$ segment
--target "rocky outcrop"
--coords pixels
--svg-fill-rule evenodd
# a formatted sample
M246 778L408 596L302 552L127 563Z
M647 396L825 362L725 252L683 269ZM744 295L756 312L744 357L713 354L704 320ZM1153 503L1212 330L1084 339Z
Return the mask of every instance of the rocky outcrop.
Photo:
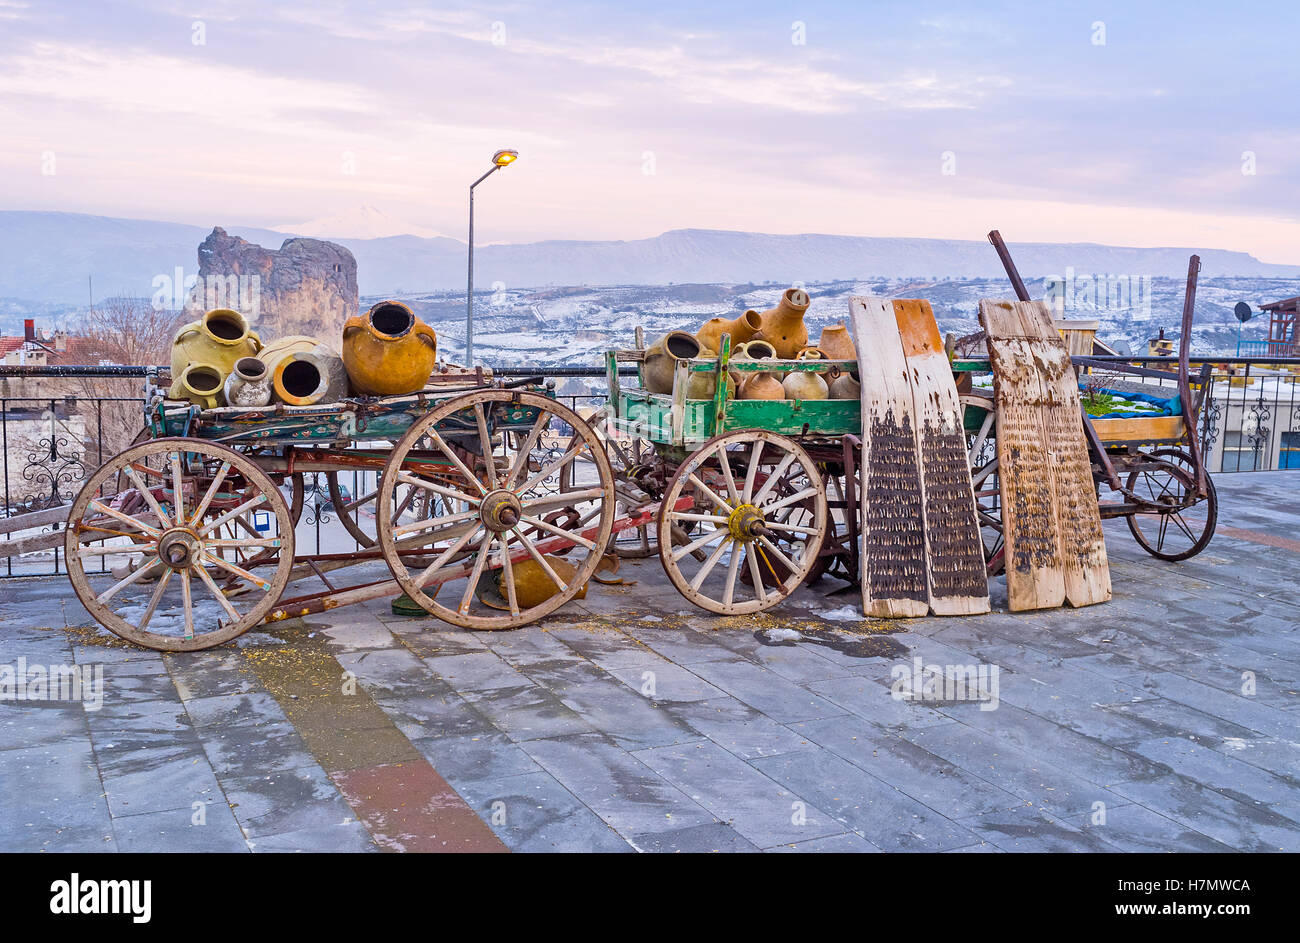
M356 261L348 249L332 242L305 238L286 239L279 250L268 249L229 234L217 226L198 248L199 280L185 307L193 314L216 307L231 307L241 312L264 341L298 334L316 337L336 347L340 342L344 322L359 311Z

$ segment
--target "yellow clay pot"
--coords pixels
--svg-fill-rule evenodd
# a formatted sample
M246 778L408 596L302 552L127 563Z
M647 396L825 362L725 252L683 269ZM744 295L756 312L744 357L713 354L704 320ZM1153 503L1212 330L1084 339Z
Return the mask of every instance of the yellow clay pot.
M695 335L703 347L716 352L720 350L722 333L730 333L733 354L737 347L751 339L761 327L760 315L751 308L735 319L716 317L707 321Z
M175 399L186 399L206 409L224 405L223 388L224 378L219 368L210 364L194 363L184 368L173 383L169 396Z
M397 301L385 301L372 306L364 315L348 318L343 333L343 362L355 392L372 395L397 395L418 392L425 387L434 368L437 354L436 332L416 317L409 307Z
M757 336L773 345L779 359L793 359L808 342L808 331L803 319L811 301L806 291L796 288L791 288L784 292L777 306L760 314L761 328Z
M257 355L262 345L258 335L250 330L246 319L239 313L231 309L218 308L207 312L200 319L182 326L173 339L171 355L171 374L173 382L169 395L175 398L190 398L179 382L179 378L190 365L204 365L216 370L223 382L240 358Z

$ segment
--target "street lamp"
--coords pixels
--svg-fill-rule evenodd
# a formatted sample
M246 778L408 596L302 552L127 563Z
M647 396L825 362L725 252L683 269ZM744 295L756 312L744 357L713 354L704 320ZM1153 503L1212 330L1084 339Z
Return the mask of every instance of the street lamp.
M473 280L474 226L474 189L492 174L518 159L518 151L511 149L503 149L495 152L492 159L492 167L471 184L469 194L468 278L467 285L466 350L466 366L473 366Z

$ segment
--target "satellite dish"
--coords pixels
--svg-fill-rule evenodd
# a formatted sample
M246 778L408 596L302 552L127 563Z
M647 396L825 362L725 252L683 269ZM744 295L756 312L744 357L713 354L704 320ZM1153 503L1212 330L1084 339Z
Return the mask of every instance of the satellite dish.
M1234 308L1234 313L1239 322L1245 323L1252 317L1253 313L1251 306L1245 302L1238 302Z

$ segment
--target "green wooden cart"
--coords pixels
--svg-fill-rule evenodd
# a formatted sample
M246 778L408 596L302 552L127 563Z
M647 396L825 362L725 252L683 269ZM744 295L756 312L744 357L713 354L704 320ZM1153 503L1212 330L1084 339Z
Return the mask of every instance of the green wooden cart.
M778 603L802 583L829 573L852 583L857 575L857 452L860 447L861 409L859 400L750 400L734 398L735 384L716 379L762 372L772 373L856 371L856 361L802 360L732 360L730 337L724 334L717 357L677 362L672 393L657 394L644 389L644 347L639 334L637 349L607 351L605 361L609 394L602 427L619 485L619 500L631 509L643 503L661 502L654 525L619 533L614 549L627 556L658 555L670 580L685 597L706 610L729 615L761 611ZM688 382L697 374L713 375L715 392L707 400L687 397ZM619 369L624 362L637 364L636 384L625 385Z

